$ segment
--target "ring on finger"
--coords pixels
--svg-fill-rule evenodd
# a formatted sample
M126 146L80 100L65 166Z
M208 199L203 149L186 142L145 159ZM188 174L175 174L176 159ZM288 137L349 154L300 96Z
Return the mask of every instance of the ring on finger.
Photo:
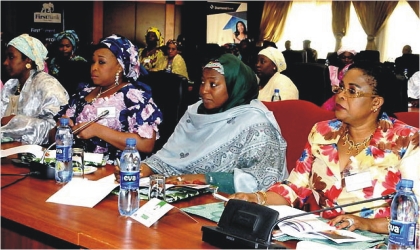
M348 218L344 220L348 221L349 224L348 227L352 227L350 226L354 225L354 220L352 218Z

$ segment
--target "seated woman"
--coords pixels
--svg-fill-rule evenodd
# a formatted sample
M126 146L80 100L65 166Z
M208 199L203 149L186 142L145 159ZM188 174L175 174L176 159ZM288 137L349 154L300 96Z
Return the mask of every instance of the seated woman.
M299 93L297 88L291 80L290 78L280 73L287 68L283 53L276 48L271 47L267 47L259 52L256 65L256 73L259 78L259 83L260 89L258 97L258 100L263 101L271 101L275 89L279 89L280 91L281 100L295 99L299 99Z
M143 65L146 70L151 71L156 71L161 70L156 66L162 65L164 60L165 56L161 48L164 44L164 39L162 36L160 30L155 27L150 27L147 31L145 36L146 42L146 48L139 48L139 62Z
M53 35L55 39L54 43L57 47L58 51L56 53L54 58L52 58L48 65L49 67L49 74L50 74L59 80L60 83L65 87L68 92L70 96L75 93L78 83L82 82L86 82L90 80L90 66L86 59L76 54L76 52L79 41L78 35L76 34L74 30L67 30Z
M344 75L347 71L350 66L354 63L354 58L357 53L355 50L349 48L343 47L337 51L338 58L337 65L328 65L329 71L331 84L334 88L334 86L338 86ZM330 111L334 111L335 107L335 96L331 96L322 106L322 108L323 108Z
M380 66L371 64L353 64L347 72L338 86L333 88L335 95L336 106L335 111L336 119L317 123L310 132L307 143L301 157L287 180L273 185L266 192L233 194L230 198L247 200L253 202L260 201L265 204L288 205L301 208L312 200L317 207L311 207L311 210L350 203L393 193L396 189L396 185L401 178L411 179L415 181L414 192L419 200L420 160L420 154L418 146L418 138L419 129L409 126L394 118L389 118L385 112L392 111L392 103L386 102L396 93L392 88L392 73L386 71ZM356 229L367 230L378 233L388 233L388 221L390 214L390 200L380 200L321 213L323 218L333 218L329 224L334 225L340 222L338 229L347 227L352 231ZM370 176L369 181L362 182L358 185L350 185L350 178L363 178L357 176ZM391 126L386 131L378 125L381 119L389 120ZM413 141L412 137L417 139Z
M26 144L36 144L40 145L48 142L48 133L56 124L53 117L59 110L60 105L68 104L68 94L64 88L55 78L44 72L44 63L48 52L42 42L37 39L26 34L23 34L9 41L6 52L6 58L3 64L11 78L5 84L1 92L1 133L2 137L9 137L16 141L20 141Z
M141 168L141 176L144 177L154 173L161 173L168 177L167 181L171 183L205 183L218 186L221 191L228 193L232 193L241 191L264 190L274 183L284 179L288 176L285 160L286 143L281 133L273 114L259 100L254 100L259 92L254 72L236 57L230 54L224 54L217 60L209 62L203 69L200 90L201 100L189 107L167 142L160 151L143 161ZM118 167L116 172L118 176Z
M94 118L104 110L109 110L109 115L79 132L77 138L83 140L86 152L102 153L109 158L108 164L117 158L125 147L126 138L136 138L139 152L150 153L158 136L158 126L162 120L162 115L152 98L150 87L141 82L137 81L140 73L137 48L126 38L118 35L112 35L100 41L93 53L91 69L91 76L94 86L87 83L81 83L76 94L72 96L67 105L63 106L55 117L57 121L62 115L71 118L70 125L74 130L83 125Z
M165 70L170 73L173 73L181 75L188 79L189 79L186 64L182 56L178 54L178 44L176 40L168 40L166 44L167 55L160 63L157 67L158 70Z

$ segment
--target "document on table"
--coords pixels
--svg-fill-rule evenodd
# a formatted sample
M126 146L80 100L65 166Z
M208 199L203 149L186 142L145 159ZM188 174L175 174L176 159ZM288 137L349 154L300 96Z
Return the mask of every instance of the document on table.
M92 208L109 194L115 188L120 185L114 182L115 178L113 174L103 178L96 181L92 181L85 179L78 178L74 178L58 191L49 198L48 198L46 202L58 203L67 205L80 206Z
M301 238L328 239L335 241L337 243L364 241L372 240L371 238L346 230L338 230L334 227L329 225L325 222L319 219L319 215L311 214L306 215L294 218L288 219L279 223L278 225L280 230L272 235L275 237L285 234L295 237ZM283 217L304 213L304 211L293 208L289 206L285 206L271 206L269 207L279 212L279 220Z

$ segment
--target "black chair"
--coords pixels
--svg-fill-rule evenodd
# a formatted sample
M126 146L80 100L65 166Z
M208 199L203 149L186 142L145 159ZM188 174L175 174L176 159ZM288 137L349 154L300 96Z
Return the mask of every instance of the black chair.
M288 76L293 71L296 64L303 63L307 63L307 54L305 50L291 50L287 51L284 51L282 52L286 62L287 68L281 73Z
M151 87L153 100L161 111L163 116L163 121L159 126L159 132L160 138L156 142L152 153L154 153L161 149L173 132L180 119L184 114L188 106L185 101L185 97L188 90L188 80L183 76L163 71L156 72L149 72L149 74L141 77L139 80L147 84Z
M359 61L367 61L377 63L381 62L380 61L380 52L375 50L363 50L356 54L354 61L356 62Z
M321 106L328 98L332 96L331 89L331 82L329 76L329 71L328 67L322 64L316 63L296 63L291 70L287 76L291 79L298 89L299 91L299 100L306 100L316 104L316 105Z

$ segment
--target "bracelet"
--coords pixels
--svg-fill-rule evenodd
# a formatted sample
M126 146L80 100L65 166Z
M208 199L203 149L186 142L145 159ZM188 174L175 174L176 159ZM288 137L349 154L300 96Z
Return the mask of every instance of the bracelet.
M261 204L261 205L265 205L267 201L267 196L266 192L262 191L258 191L255 193L260 194L262 194L264 199L263 200Z
M257 199L257 204L261 204L260 196L259 196L258 192L256 192L254 193Z

